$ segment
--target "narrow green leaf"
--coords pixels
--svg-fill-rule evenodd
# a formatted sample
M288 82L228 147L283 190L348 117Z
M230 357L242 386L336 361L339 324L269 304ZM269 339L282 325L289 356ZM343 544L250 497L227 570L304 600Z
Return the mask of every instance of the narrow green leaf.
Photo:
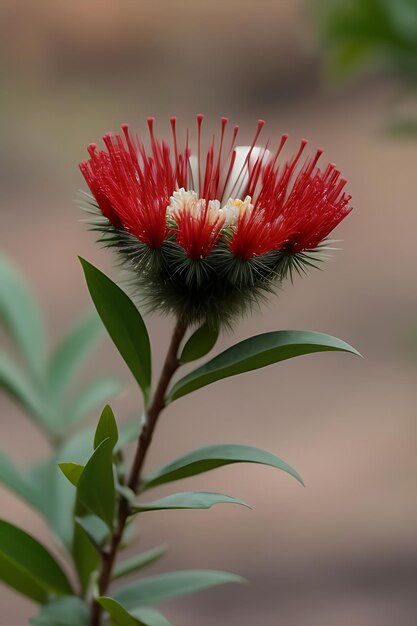
M183 492L170 495L149 503L141 503L132 509L132 514L143 512L160 510L181 509L208 509L216 504L223 503L238 504L250 508L246 503L239 499L224 494L209 492Z
M112 619L116 626L145 626L143 622L141 622L137 619L130 615L128 611L115 600L112 598L103 596L97 598L97 602L109 613Z
M31 481L40 491L40 504L39 509L42 514L55 534L67 548L71 550L73 535L73 519L76 491L59 468L59 463L65 459L71 459L84 466L91 454L91 442L95 432L90 428L86 428L69 437L49 459L38 462L29 468L25 475L26 479Z
M51 358L48 369L48 385L53 398L58 399L64 395L83 362L95 345L103 329L100 319L95 312L87 315L77 322L75 326L64 338L59 344Z
M76 568L82 591L85 594L89 588L91 576L94 571L98 570L101 561L97 546L95 546L90 537L81 526L78 519L74 524L74 531L72 547L72 552Z
M121 382L111 377L101 377L87 384L72 401L64 416L64 426L72 426L81 420L98 407L100 407L107 401L119 393L121 389Z
M29 620L31 626L89 626L89 613L87 605L78 597L73 596L56 599L42 607L38 616Z
M71 586L66 575L59 564L43 546L29 534L4 520L0 520L0 579L28 597L40 603L46 602L50 592L60 595L72 594Z
M85 275L90 294L98 312L106 328L114 343L142 390L146 403L148 399L151 385L151 351L148 333L141 315L132 301L121 288L112 281L103 273L85 260L80 259Z
M84 517L76 517L76 522L83 530L98 551L103 546L107 539L109 534L109 530L106 524L98 517L94 515L88 515Z
M45 350L46 345L41 311L25 280L18 270L4 256L0 256L0 316L28 364L31 372L38 379L42 378L43 374Z
M166 618L163 614L153 608L146 607L135 610L132 610L130 614L135 617L146 626L171 626L170 622Z
M246 581L243 578L234 574L226 572L211 570L188 570L184 571L177 571L142 579L135 581L116 591L114 597L128 612L135 609L204 590L214 586L229 583L242 583Z
M182 351L180 358L180 363L187 363L201 358L210 352L214 346L218 338L219 333L219 329L211 326L206 322L193 333L186 343Z
M18 495L22 499L35 508L38 509L40 505L40 499L41 495L38 487L36 484L32 484L15 466L12 461L8 458L4 452L0 451L0 483Z
M236 463L244 462L268 465L287 472L303 484L301 477L292 467L278 457L267 451L258 448L242 445L226 444L206 447L191 452L156 470L146 477L142 486L142 490L146 490L155 486L196 475L223 466Z
M116 626L171 626L167 619L158 611L147 607L128 612L124 607L112 598L103 596L96 599L98 603L109 613L113 621Z
M77 463L67 462L59 463L58 465L60 469L65 476L70 482L73 486L77 487L81 476L84 469L84 466Z
M162 545L151 549L147 551L125 560L116 565L113 576L113 580L117 579L144 568L155 562L166 553L166 546Z
M17 403L21 405L26 412L39 423L46 425L46 421L43 415L41 399L38 392L32 383L26 377L17 365L13 361L10 357L3 353L0 353L0 389L4 389Z
M94 443L95 450L105 439L109 439L111 447L113 450L118 440L118 429L114 414L110 406L106 405L103 410L100 417L95 434Z
M360 355L356 350L343 341L331 336L316 332L304 331L277 331L266 333L249 338L231 347L202 366L178 381L168 394L168 400L172 401L195 390L222 379L256 369L297 356L318 352L329 351L342 351Z
M113 525L115 506L115 490L112 463L112 448L110 439L106 439L97 447L86 465L78 483L77 491L79 500L89 511L102 519L111 529Z

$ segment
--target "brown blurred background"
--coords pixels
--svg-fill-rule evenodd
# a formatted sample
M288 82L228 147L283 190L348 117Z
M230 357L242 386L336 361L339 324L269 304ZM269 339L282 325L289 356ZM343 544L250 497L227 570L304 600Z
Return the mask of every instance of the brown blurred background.
M194 447L230 441L265 447L289 461L305 477L306 489L272 469L250 466L227 468L191 480L183 487L225 491L248 501L256 510L221 507L205 512L170 512L146 515L141 528L144 548L167 540L171 547L168 557L153 570L210 567L235 571L249 578L251 586L219 589L168 604L166 612L176 626L254 626L411 626L417 623L417 450L417 358L406 341L417 325L416 250L417 141L385 136L381 129L394 87L389 81L369 78L332 89L323 86L314 12L307 0L153 1L98 1L2 0L0 7L1 92L0 109L1 249L25 271L46 309L52 339L90 304L75 255L81 254L111 272L112 255L99 249L82 224L73 200L83 183L76 164L85 157L85 146L126 121L143 131L147 115L157 115L159 129L167 128L168 115L176 114L183 125L193 124L193 114L204 111L213 127L220 115L228 115L250 135L259 116L267 120L266 135L274 137L289 131L292 148L306 135L314 148L319 144L347 176L355 210L336 232L344 247L325 268L287 288L262 314L240 324L234 337L223 337L221 347L254 333L281 328L307 328L335 334L353 344L365 355L364 361L340 354L306 357L217 384L175 403L164 415L149 464L163 463ZM19 410L1 395L1 445L21 464L42 454L46 447ZM127 391L112 404L121 419L139 409L132 381L108 339L89 368L125 377ZM9 493L1 489L1 515L49 542L50 538L42 521ZM1 622L5 626L23 626L35 608L6 588L0 588ZM149 319L157 359L162 357L171 324L165 319Z

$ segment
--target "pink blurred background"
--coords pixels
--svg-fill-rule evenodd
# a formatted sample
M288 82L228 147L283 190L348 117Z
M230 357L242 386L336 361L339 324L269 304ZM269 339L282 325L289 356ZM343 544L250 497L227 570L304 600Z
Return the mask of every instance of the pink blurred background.
M76 164L85 157L85 146L126 121L144 131L146 115L157 115L159 129L168 128L167 118L175 113L183 126L194 123L195 112L206 112L208 126L214 126L221 115L228 115L249 136L260 116L267 121L266 135L276 137L288 131L293 149L304 135L337 163L348 180L355 210L336 232L344 247L324 269L286 288L260 316L241 322L234 337L223 336L219 349L251 334L282 328L308 328L336 335L356 346L366 357L362 360L343 354L309 356L217 384L173 404L163 417L148 466L165 462L194 447L232 441L268 448L291 463L305 477L306 489L273 469L240 465L191 479L184 488L218 489L248 501L256 510L221 507L202 512L168 512L145 516L141 526L142 547L168 541L171 552L152 571L205 567L235 571L250 579L250 586L219 589L167 604L166 613L176 626L207 626L215 623L233 626L413 626L417 617L417 452L417 358L408 341L417 326L416 253L417 212L415 207L417 142L384 135L381 127L394 89L390 83L370 78L332 89L323 86L320 52L311 5L300 0L136 2L64 2L3 0L0 6L1 98L2 139L0 145L1 212L0 247L26 273L46 309L52 340L90 304L76 256L81 255L112 272L112 256L95 246L93 237L79 221L81 216L73 200L83 183ZM23 414L3 394L0 398L1 445L19 464L39 457L47 448ZM140 408L132 380L110 341L106 339L89 368L119 375L126 381L126 391L112 403L120 420ZM0 490L2 515L46 541L51 540L41 519L5 490ZM35 607L3 586L0 590L3 625L25 625ZM148 319L159 363L170 331L169 320Z

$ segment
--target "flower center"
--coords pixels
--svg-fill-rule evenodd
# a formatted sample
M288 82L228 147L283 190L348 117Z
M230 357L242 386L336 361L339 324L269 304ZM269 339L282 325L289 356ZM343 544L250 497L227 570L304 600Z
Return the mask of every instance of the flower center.
M205 219L211 224L217 224L220 219L223 224L223 228L232 228L236 226L240 217L244 214L252 212L253 208L250 196L246 196L243 200L230 198L222 208L219 200L209 200L207 205L206 199L198 198L196 191L181 188L170 197L170 203L167 208L167 219L172 218L175 222L181 214L183 217L188 216L193 219Z

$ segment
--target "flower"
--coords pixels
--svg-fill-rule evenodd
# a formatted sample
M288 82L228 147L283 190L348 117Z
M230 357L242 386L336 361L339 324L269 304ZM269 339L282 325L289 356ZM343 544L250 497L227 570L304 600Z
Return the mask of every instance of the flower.
M318 262L327 237L350 211L350 196L344 192L346 181L333 163L320 170L318 163L323 151L317 150L313 157L302 159L307 143L304 139L296 154L285 162L279 158L289 136L283 134L275 151L257 144L264 122L259 120L253 140L249 146L235 146L239 128L235 126L227 141L228 118L222 118L219 140L204 147L202 130L203 116L197 115L197 151L190 150L188 130L184 141L180 142L175 118L171 118L172 139L171 145L156 138L153 118L148 118L149 148L123 124L121 134L106 134L103 138L105 149L100 151L93 143L88 148L90 158L79 165L92 194L87 203L93 228L101 232L103 243L118 250L125 265L132 271L141 296L151 307L183 317L193 324L207 319L215 324L230 324L234 316L253 306L264 295L274 290L294 270L300 273Z

